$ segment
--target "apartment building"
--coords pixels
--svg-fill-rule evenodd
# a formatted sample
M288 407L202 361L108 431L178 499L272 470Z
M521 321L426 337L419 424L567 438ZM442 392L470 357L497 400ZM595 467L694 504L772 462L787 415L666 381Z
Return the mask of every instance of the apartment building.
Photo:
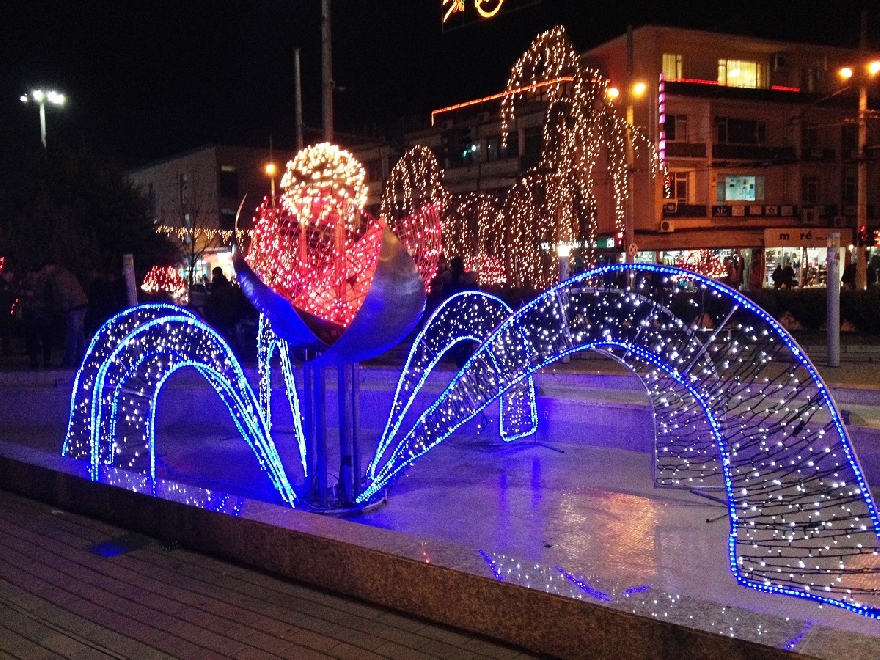
M859 146L858 85L863 84L868 92L868 108L880 108L880 71L859 81L858 73L880 55L857 50L646 25L581 54L584 62L599 71L619 93L613 104L621 116L627 116L654 145L668 173L668 178L653 177L644 157L636 161L632 171L630 216L639 260L677 265L711 255L718 263L732 255L741 261L753 286L768 285L775 264L791 263L801 285L823 283L828 233L837 232L844 247L859 241L857 221ZM501 136L500 108L503 90L493 95L435 110L419 127L407 126L394 141L346 146L365 164L369 189L368 210L377 212L383 181L403 151L418 144L430 147L444 171L446 187L453 193L482 192L501 198L541 156L545 103L538 91L521 107L505 143ZM130 176L151 199L158 224L192 224L194 209L210 214L218 227L231 227L237 207L246 191L252 208L269 190L270 181L263 170L269 151L209 147L136 170ZM877 112L866 112L867 227L869 243L880 226L880 122ZM599 171L596 182L598 243L604 259L616 259L619 245L609 178ZM857 74L848 81L839 75L845 66ZM276 159L282 169L288 154ZM214 199L195 204L205 194Z

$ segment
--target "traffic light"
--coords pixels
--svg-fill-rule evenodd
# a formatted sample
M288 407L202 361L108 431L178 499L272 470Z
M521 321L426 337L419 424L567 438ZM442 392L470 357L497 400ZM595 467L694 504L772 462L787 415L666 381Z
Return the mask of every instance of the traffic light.
M858 242L860 246L864 246L868 244L868 239L869 237L867 225L860 225L858 229Z
M616 237L616 249L622 253L625 249L625 243L624 232L617 232Z

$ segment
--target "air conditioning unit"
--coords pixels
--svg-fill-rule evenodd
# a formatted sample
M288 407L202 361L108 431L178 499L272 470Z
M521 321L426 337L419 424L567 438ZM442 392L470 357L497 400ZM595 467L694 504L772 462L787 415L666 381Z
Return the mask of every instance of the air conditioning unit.
M669 233L674 231L675 227L674 223L669 220L661 220L660 225L660 233Z
M819 215L818 210L814 207L806 207L801 209L802 215L802 222L805 224L813 224L817 223L819 219Z
M663 205L663 213L670 215L674 215L677 213L678 201L666 201Z
M847 228L851 226L851 224L848 218L844 216L835 216L833 219L833 226L836 228Z
M772 61L772 65L773 71L778 71L786 67L786 55L783 53L777 53L773 55Z

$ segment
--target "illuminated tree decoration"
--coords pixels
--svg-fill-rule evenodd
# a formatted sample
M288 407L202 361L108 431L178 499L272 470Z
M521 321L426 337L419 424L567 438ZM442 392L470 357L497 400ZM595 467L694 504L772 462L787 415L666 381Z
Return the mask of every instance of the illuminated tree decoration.
M186 281L174 266L154 266L147 273L141 286L141 289L148 294L154 294L162 292L168 293L172 297L176 299L180 298L186 291Z
M542 253L541 244L556 245L576 237L590 245L582 256L585 264L591 266L595 263L596 205L594 193L594 178L603 167L612 180L616 228L620 232L625 230L624 203L628 194L627 167L627 134L631 134L636 155L647 149L653 174L660 163L657 154L649 139L615 113L604 94L608 83L596 70L585 68L561 26L540 34L512 68L502 103L502 141L506 143L508 129L515 119L517 103L539 91L547 105L540 162L508 193L501 221L508 230L505 261L511 283L517 286L528 285L543 288L558 280L558 258L553 249Z
M445 229L440 225L451 196L443 184L442 173L430 149L422 146L416 146L403 155L391 170L383 188L379 215L384 218L412 256L427 288L436 273L440 254L443 250L442 239Z

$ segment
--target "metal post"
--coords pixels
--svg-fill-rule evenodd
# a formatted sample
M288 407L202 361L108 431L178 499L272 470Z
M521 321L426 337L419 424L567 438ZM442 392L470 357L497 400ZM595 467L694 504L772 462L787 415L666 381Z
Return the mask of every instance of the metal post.
M627 197L626 201L624 238L625 248L625 262L632 263L635 259L635 255L630 253L629 245L634 244L634 184L633 177L635 162L632 128L634 121L633 96L633 64L634 54L632 25L627 25L626 95L627 104L626 109L626 119L627 123L626 134Z
M868 9L862 9L861 16L859 61L856 67L859 85L858 130L857 197L856 254L856 270L855 289L864 290L867 284L866 246L861 244L859 237L859 228L867 225L867 155L866 151L867 137L867 74L866 70L867 62L867 39Z
M339 467L338 494L339 500L346 505L351 503L353 499L352 492L352 453L350 441L350 414L348 390L348 365L339 365L337 369L337 389L340 468Z
M134 259L132 253L127 253L123 255L123 277L125 285L126 295L126 302L129 307L133 307L138 304L137 295L137 288L134 269Z
M315 458L314 454L315 448L314 412L313 367L308 361L310 357L310 353L307 349L304 354L303 379L303 425L305 432L306 456L306 470L310 484L314 484L315 466ZM309 499L315 494L310 487L307 495Z
M322 508L326 508L328 503L327 496L327 449L326 426L325 393L324 371L323 367L315 366L313 382L314 388L314 422L316 463L314 475L315 488L318 505Z
M295 125L296 144L297 152L303 149L303 121L302 98L301 78L300 57L300 48L296 48L294 54L295 78L295 88L296 96L295 115L296 127Z
M41 128L41 142L45 150L47 144L46 133L46 124L45 105L45 101L40 101L39 104L40 130Z
M840 233L828 233L827 250L827 317L826 321L827 333L828 366L839 367L840 361Z
M352 363L351 368L351 419L352 423L351 430L352 464L352 486L354 496L360 495L361 489L360 460L359 441L360 405L360 363Z
M324 138L327 142L333 142L334 138L333 129L333 100L332 96L334 84L332 77L331 19L330 14L330 0L322 0L321 6L322 62L322 107Z

